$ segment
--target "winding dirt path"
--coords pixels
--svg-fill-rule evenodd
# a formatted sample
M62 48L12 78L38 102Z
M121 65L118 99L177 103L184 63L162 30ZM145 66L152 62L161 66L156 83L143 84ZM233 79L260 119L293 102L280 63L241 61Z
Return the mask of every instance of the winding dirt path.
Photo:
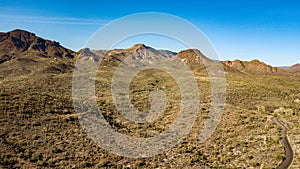
M281 131L281 137L280 141L283 146L284 146L285 150L285 158L279 166L277 166L277 169L286 169L292 164L293 158L293 151L290 144L288 139L287 136L287 128L279 121L277 117L271 117L272 121L278 125L280 127Z

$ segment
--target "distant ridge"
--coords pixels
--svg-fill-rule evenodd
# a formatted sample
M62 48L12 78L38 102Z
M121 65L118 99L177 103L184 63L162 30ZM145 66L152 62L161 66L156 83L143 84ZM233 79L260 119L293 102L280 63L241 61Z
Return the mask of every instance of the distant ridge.
M278 74L287 73L285 70L268 65L265 63L258 60L247 61L235 60L233 61L224 61L222 62L223 64L232 68L243 73L256 74L260 75L269 74Z
M290 72L300 72L300 65L298 62L297 64L290 66L285 67L281 68L284 69Z
M150 62L163 58L170 58L176 55L176 53L171 51L165 50L157 50L151 47L147 46L143 44L136 44L126 49L120 49L106 50L108 51L102 50L92 50L91 52L100 57L104 57L105 62L106 61L115 61L120 62L124 60L125 58L129 57L134 60L138 60L141 62ZM104 55L106 56L101 56Z

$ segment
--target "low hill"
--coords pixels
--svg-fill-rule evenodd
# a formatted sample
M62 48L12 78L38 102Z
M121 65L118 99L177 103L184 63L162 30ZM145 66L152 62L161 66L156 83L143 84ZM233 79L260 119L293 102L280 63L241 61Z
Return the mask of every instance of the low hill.
M290 72L300 72L300 64L298 63L296 64L285 68L285 70L286 70Z
M235 70L239 71L243 73L255 74L259 75L274 74L283 74L288 72L282 69L273 67L265 63L258 60L247 61L235 60L233 61L224 61L223 64Z

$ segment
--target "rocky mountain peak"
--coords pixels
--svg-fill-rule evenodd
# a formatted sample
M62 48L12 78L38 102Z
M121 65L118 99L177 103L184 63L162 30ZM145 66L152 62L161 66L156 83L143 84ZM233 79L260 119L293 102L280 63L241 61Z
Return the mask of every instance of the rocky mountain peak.
M30 40L28 39L32 38L37 36L33 33L23 30L19 29L16 29L7 33L8 36L14 37L21 40Z
M81 55L88 56L96 55L88 48L84 48L80 50L77 52Z
M65 48L59 44L59 42L44 39L37 36L33 33L24 30L18 29L5 33L3 32L0 33L0 63L2 63L11 59L21 57L27 54L34 53L35 53L35 55L39 54L42 56L46 57L65 58L73 58L75 53L71 50Z
M149 47L143 44L136 44L134 45L128 49L130 50L134 50L135 51L141 49L145 49L149 48Z

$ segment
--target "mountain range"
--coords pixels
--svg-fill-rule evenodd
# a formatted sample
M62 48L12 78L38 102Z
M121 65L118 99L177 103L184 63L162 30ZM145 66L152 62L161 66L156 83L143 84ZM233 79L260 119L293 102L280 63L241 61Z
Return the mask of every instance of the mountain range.
M299 64L287 67L274 67L258 60L248 61L235 60L231 61L220 61L212 60L198 49L188 49L177 52L166 50L158 50L143 44L136 44L127 49L97 50L86 48L75 51L66 48L55 41L47 40L27 31L21 30L15 30L7 33L0 33L0 160L0 168L106 168L265 168L279 168L289 158L293 168L300 168L300 156L297 152L300 141L299 137L300 93L300 73ZM126 91L114 90L123 82L113 80L116 70L121 70L125 78L131 74L116 67L123 64L132 64L126 59L143 64L156 64L156 60L171 62L178 58L191 69L199 92L199 106L192 122L194 123L186 137L179 138L175 146L165 151L161 148L160 154L147 158L130 158L113 153L100 145L88 132L89 128L85 124L96 122L98 119L80 120L85 118L102 116L106 122L104 126L110 126L117 133L130 138L151 139L174 129L177 134L177 124L179 128L185 122L177 118L181 116L186 120L192 120L190 115L181 113L182 107L186 107L187 112L196 99L191 95L185 96L183 92L189 92L193 87L190 81L179 82L174 76L159 70L151 69L137 73L131 80ZM163 110L157 119L144 123L137 123L129 118L124 117L120 110L129 110L120 98L133 106L137 111L144 112L136 115L150 115L153 106ZM226 82L219 78L209 78L208 74L209 68L214 68L216 62L223 66L226 76ZM204 142L199 145L199 141L208 121L218 123L211 136ZM276 122L272 121L276 117L287 129L288 137L282 137L280 127ZM291 157L282 142L283 138L287 138L294 153ZM109 147L113 147L115 143L128 143L113 139L102 142ZM100 69L96 72L89 72L89 67L94 68L98 64ZM213 82L225 83L226 87L219 90L221 86ZM165 105L153 103L156 97ZM155 149L150 145L144 152ZM165 145L166 141L162 140L158 144ZM99 128L104 122L93 126ZM99 134L105 133L102 126ZM215 112L219 110L223 110L219 115ZM177 71L175 75L180 75L181 71ZM91 106L96 102L98 107ZM179 76L179 80L183 80L183 76ZM226 89L226 93L222 93L222 89ZM212 125L207 125L210 131ZM94 90L87 90L90 86ZM136 147L129 146L129 150ZM212 76L217 74L209 72ZM83 64L76 66L78 62ZM193 101L183 101L187 99Z
M59 42L44 39L35 35L36 34L23 30L17 29L6 33L0 31L0 76L18 75L22 75L40 73L62 73L72 71L74 64L77 59L86 60L91 60L94 62L99 62L100 57L104 57L104 61L117 63L122 62L125 58L129 57L140 60L142 62L152 62L157 59L162 58L170 59L176 56L189 65L191 69L197 69L201 70L205 68L202 62L205 61L213 61L202 54L198 49L191 49L183 50L178 53L166 50L159 50L146 46L143 44L137 44L127 49L99 50L82 49L76 52L61 46ZM222 63L226 72L234 73L261 74L288 74L296 72L300 72L300 63L289 67L282 67L280 68L271 66L258 60L247 61L235 60L233 61L222 61Z

